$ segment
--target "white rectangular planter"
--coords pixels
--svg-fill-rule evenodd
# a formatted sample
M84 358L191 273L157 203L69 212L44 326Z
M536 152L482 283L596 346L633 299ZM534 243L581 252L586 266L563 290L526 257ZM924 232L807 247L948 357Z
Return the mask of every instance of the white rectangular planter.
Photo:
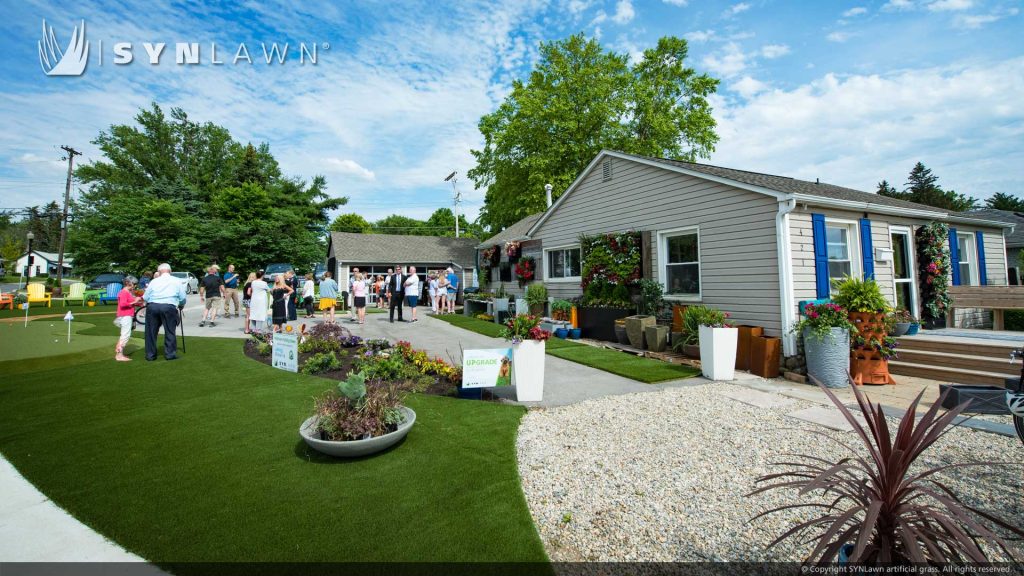
M545 341L539 340L525 340L520 343L513 345L513 384L516 390L516 400L523 402L538 402L543 400L545 349Z
M699 329L700 348L702 373L705 377L711 380L733 380L735 372L735 363L738 335L738 328L714 328L702 325Z

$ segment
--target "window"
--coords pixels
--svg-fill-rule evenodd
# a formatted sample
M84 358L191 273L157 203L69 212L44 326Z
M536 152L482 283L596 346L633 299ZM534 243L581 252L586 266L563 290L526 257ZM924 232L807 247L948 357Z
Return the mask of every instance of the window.
M687 298L700 297L700 287L699 240L697 230L683 232L659 234L661 240L659 248L663 264L665 291L666 295Z
M511 264L507 261L502 261L499 266L499 281L504 282L512 282L512 268Z
M959 257L959 272L961 285L978 285L977 271L975 260L974 237L970 234L957 234Z
M546 263L545 278L551 280L579 280L581 276L581 259L579 247L569 247L546 250Z
M846 224L832 223L826 222L826 236L829 280L830 286L834 286L836 280L840 280L848 276L854 276L854 259L853 227Z

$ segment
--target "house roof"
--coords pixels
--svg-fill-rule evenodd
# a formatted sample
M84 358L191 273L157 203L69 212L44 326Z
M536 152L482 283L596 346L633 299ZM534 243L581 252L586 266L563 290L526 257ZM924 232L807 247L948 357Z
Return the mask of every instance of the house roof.
M378 263L383 264L400 263L404 264L429 263L453 263L463 266L473 266L475 262L475 249L477 239L428 236L345 233L347 232L331 232L331 251L339 261L347 263Z
M50 252L46 252L37 250L33 250L32 252L42 258L50 262L54 263L58 262L59 258L59 254ZM64 261L64 265L69 265L73 262L73 258L65 254ZM23 253L19 258L24 258L28 253Z
M891 213L950 221L961 221L1008 228L1011 224L1002 220L990 220L966 213L952 212L931 206L901 200L877 194L820 182L812 182L788 177L705 164L602 150L551 208L529 230L530 235L536 231L547 217L565 200L602 158L609 156L660 167L686 174L773 196L781 200L788 199L818 205L874 212Z
M983 218L989 220L998 220L1017 225L1012 232L1006 236L1006 245L1011 248L1024 247L1024 214L1017 212L993 209L980 209L971 211L965 214L974 217Z
M477 248L487 248L496 245L502 245L507 242L512 241L529 239L528 232L544 213L542 212L527 216L486 240L477 246Z

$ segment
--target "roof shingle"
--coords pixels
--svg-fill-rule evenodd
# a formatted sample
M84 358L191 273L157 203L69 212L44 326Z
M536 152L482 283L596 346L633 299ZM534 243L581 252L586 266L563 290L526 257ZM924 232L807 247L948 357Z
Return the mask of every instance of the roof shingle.
M529 231L537 221L544 213L540 212L526 217L506 228L502 231L489 238L477 246L477 248L486 248L495 245L502 245L506 242L514 240L522 240L527 238Z
M366 234L339 232L331 232L331 238L333 254L339 261L347 263L453 263L466 267L475 266L475 249L477 239L430 236Z

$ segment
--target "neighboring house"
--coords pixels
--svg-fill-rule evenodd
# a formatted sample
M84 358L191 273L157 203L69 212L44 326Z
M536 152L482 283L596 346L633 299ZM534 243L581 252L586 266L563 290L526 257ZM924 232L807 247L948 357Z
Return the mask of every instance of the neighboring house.
M969 216L1007 222L1015 225L1013 232L1006 236L1008 275L1010 284L1017 285L1024 284L1024 267L1021 263L1020 258L1021 251L1024 246L1024 214L1016 212L992 209L982 209L969 212Z
M30 276L55 276L57 269L59 258L59 254L32 250L34 256ZM29 254L25 253L17 260L15 268L9 273L20 275L24 273ZM73 263L73 259L65 255L63 265L65 276L71 271Z
M906 308L919 315L914 230L931 221L943 221L956 231L960 257L955 264L964 284L1007 284L1004 232L1008 233L1013 225L828 184L707 165L602 151L548 210L525 232L533 252L543 255L537 259L538 275L556 299L581 295L579 275L551 274L551 262L579 259L579 235L641 230L649 275L663 283L668 303L701 303L727 311L735 323L763 326L768 335L783 336L785 355L796 354L795 338L788 331L797 318L799 301L829 297L830 281L848 275L874 277L893 306ZM977 325L986 315L957 311L957 325Z
M327 252L327 270L331 271L343 290L347 290L347 282L352 268L358 267L363 274L386 275L388 269L398 264L417 267L417 272L422 277L428 270L442 270L450 266L463 279L460 288L476 286L475 264L477 239L427 236L372 234L331 232Z
M520 242L520 257L533 257L538 264L538 272L540 272L540 262L544 257L539 240L530 240L527 233L544 213L538 213L526 217L500 232L478 245L477 249L481 251L497 246L500 254L500 265L490 268L490 281L492 288L497 289L500 285L507 293L522 297L525 292L525 287L520 287L516 279L514 271L515 262L511 261L505 250L506 244L510 242ZM484 268L486 263L481 259L479 265ZM543 278L538 274L537 279Z

